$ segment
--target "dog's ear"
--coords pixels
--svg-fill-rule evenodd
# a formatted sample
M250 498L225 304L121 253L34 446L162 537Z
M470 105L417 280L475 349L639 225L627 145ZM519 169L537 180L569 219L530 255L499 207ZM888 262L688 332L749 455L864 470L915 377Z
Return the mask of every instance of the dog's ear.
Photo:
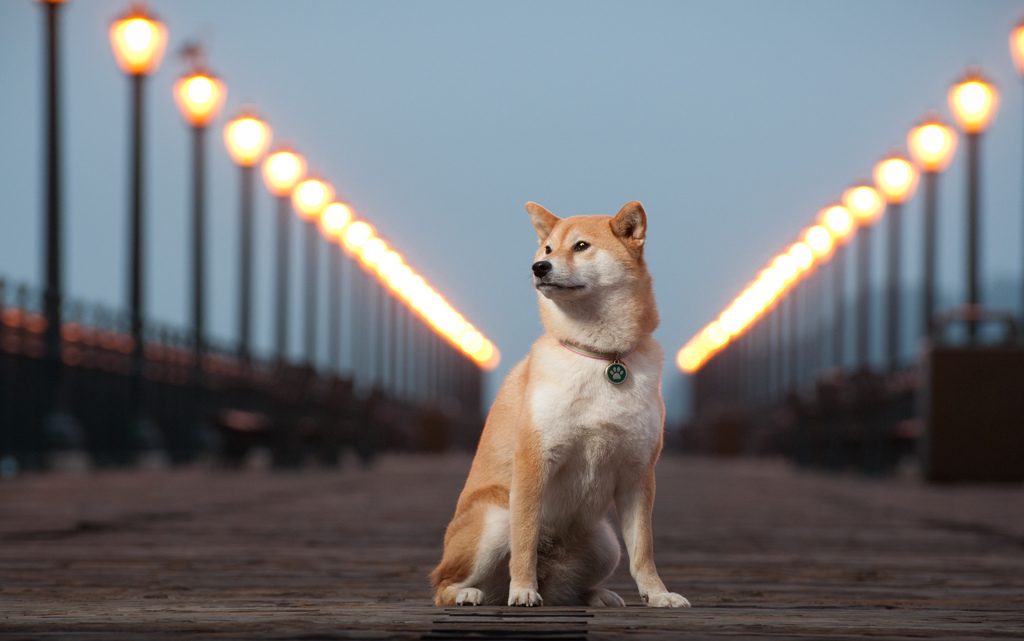
M533 202L529 202L524 206L528 212L538 237L542 241L549 236L553 228L560 220L543 207Z
M645 242L647 224L645 211L640 203L636 201L632 201L624 206L611 221L611 227L614 234L621 239L629 248L639 251Z

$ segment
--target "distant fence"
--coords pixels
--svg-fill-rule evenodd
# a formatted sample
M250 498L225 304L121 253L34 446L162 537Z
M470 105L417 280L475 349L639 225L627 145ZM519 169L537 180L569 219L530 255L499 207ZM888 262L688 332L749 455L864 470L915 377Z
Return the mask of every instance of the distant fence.
M22 285L13 292L0 280L0 473L52 466L55 454L72 451L86 454L93 465L126 465L154 455L175 464L212 456L225 465L240 465L256 447L268 451L275 467L294 467L311 463L335 465L343 452L350 449L366 462L382 449L434 450L474 446L482 426L480 415L481 373L477 365L438 338L416 358L408 354L401 362L404 372L392 372L394 385L384 381L357 391L350 377L306 366L255 359L243 361L223 346L207 345L200 370L195 367L195 353L188 334L164 325L146 325L138 412L131 404L132 343L127 315L98 305L65 304L59 365L45 359L45 319L39 312L39 294ZM54 367L59 368L59 401L55 404L46 390ZM400 386L401 380L431 380L413 392Z
M725 456L744 454L761 455L784 455L800 466L838 471L849 470L872 475L890 474L908 456L914 453L924 428L918 416L919 374L915 368L886 374L866 369L851 371L834 369L777 399L764 402L743 402L717 386L727 374L714 370L728 366L727 359L715 359L694 377L694 393L699 399L693 418L683 431L683 449L690 451Z
M821 359L824 335L816 331L804 335L781 331L776 309L769 313L766 323L726 346L691 376L693 414L680 434L684 450L719 455L785 455L799 465L830 470L854 470L871 475L891 474L904 460L915 459L931 481L1024 480L1024 339L1011 312L963 305L932 317L933 335L920 340L918 359L888 371L874 365L815 368ZM983 339L972 343L965 339L970 324Z

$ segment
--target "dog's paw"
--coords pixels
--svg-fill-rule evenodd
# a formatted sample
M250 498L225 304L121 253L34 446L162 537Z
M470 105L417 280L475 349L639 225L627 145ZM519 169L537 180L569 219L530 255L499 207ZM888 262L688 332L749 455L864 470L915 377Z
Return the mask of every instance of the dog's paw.
M687 599L676 593L664 592L662 593L644 595L644 599L650 607L669 608L687 608L691 605Z
M480 605L483 601L483 594L481 590L474 588L463 588L458 594L456 598L456 605L462 606L463 605Z
M528 607L539 606L543 604L543 600L541 596L536 590L525 588L523 589L510 589L508 604L510 606L524 606Z
M586 604L591 607L625 607L625 602L618 594L609 590L602 588L596 588L589 591L585 597Z

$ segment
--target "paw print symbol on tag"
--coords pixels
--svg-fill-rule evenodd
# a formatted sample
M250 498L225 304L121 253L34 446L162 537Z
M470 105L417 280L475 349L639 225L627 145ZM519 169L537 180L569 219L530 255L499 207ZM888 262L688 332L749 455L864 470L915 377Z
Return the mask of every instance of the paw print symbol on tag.
M614 360L605 368L605 376L612 384L619 385L625 382L628 376L628 370L624 363L617 360Z

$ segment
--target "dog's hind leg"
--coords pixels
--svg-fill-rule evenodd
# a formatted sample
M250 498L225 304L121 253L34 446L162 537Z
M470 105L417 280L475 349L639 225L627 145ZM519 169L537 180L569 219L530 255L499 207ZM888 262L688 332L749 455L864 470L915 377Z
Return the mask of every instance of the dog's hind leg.
M482 504L474 508L475 516L479 520L474 527L465 527L454 533L446 546L445 558L434 574L435 588L435 603L440 606L465 605L504 605L508 596L509 574L508 567L510 550L509 535L509 513L507 509L493 505Z
M538 568L539 590L546 604L556 605L625 606L624 601L612 591L595 587L609 576L618 565L621 553L619 543L609 522L603 519L595 529L580 536L554 544L550 550L539 551Z

